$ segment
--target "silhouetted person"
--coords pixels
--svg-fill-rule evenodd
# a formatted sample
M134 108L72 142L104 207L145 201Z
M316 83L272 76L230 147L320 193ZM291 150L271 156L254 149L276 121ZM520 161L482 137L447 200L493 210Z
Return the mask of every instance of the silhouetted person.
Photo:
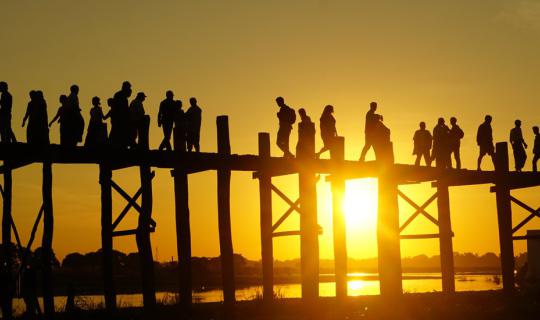
M481 172L481 163L483 158L486 154L490 156L494 164L494 158L493 160L494 153L494 149L492 131L491 123L493 118L489 115L486 115L483 123L479 126L476 139L480 150L479 155L477 162L477 170Z
M521 120L515 120L515 126L510 132L510 142L512 146L514 156L515 164L515 168L517 172L521 172L521 171L524 166L527 157L525 149L527 148L527 145L523 138L521 127Z
M58 121L60 124L60 145L67 147L75 147L77 144L77 137L75 132L76 130L74 121L75 115L73 112L73 107L69 104L67 95L61 95L59 99L60 105L56 114L50 122L48 127L51 127L54 122Z
M121 90L114 94L111 106L111 128L110 141L112 145L118 148L125 148L129 146L129 139L132 132L130 128L129 105L128 99L132 93L131 85L128 81L124 81Z
M456 164L456 169L461 169L460 148L460 144L461 140L464 136L464 132L457 124L457 120L455 117L451 117L450 122L451 126L449 134L449 140L450 156L453 154ZM449 160L449 167L452 167L450 158Z
M371 133L372 134L371 141L372 145L375 155L376 160L380 160L389 161L393 162L393 155L392 144L390 140L390 136L391 132L389 128L384 125L382 116L379 116L376 121L372 124Z
M540 134L539 127L535 125L532 129L535 136L534 142L533 153L534 156L532 162L532 168L533 172L537 172L537 162L539 158L540 160Z
M197 104L197 99L193 97L189 100L190 102L190 106L185 114L186 124L186 131L187 151L191 152L194 147L195 152L200 152L200 146L199 142L200 138L201 118L202 110Z
M279 108L277 115L279 122L279 127L277 135L277 139L276 143L279 148L283 151L284 157L289 158L294 158L294 155L290 151L289 144L290 132L291 134L293 124L296 122L296 114L294 110L284 103L284 97L277 97L276 102Z
M75 142L75 147L78 143L83 141L84 129L84 118L82 117L81 110L78 97L79 89L78 85L72 85L70 88L70 93L67 99L69 108L68 120L70 124L70 130L73 130L71 134Z
M382 121L382 115L376 114L377 106L377 102L370 102L370 110L366 113L365 122L365 143L361 153L359 161L365 161L365 157L370 148L373 147L374 142L377 138L377 130L379 122Z
M85 142L85 146L94 148L102 146L106 144L107 140L107 128L106 123L102 122L108 118L103 113L101 106L100 97L92 97L92 103L93 107L90 111L90 119L87 131Z
M170 140L173 128L175 118L176 114L176 103L173 98L174 98L174 93L170 90L166 92L166 98L160 104L158 115L158 127L162 127L163 131L164 137L159 147L159 150L172 150Z
M175 100L175 109L174 132L174 150L184 152L187 150L186 133L187 129L186 126L187 126L185 114L182 108L182 104L181 100Z
M301 108L298 111L301 120L298 124L298 142L296 148L296 154L298 158L311 158L315 156L314 152L315 148L315 135L316 131L315 129L315 125L307 115L305 109Z
M0 140L2 142L9 143L13 143L17 142L14 134L12 130L11 122L12 116L12 96L8 90L8 84L1 80L0 85Z
M47 107L46 102L41 91L29 91L30 98L24 118L23 117L22 127L26 126L26 122L28 119L27 132L27 142L32 145L41 146L49 144L49 135L48 124Z
M327 105L324 109L322 114L320 118L320 126L321 136L324 145L321 149L317 154L317 158L324 152L332 149L334 143L337 136L336 124L336 120L333 116L334 109L332 105Z
M430 132L426 130L426 126L425 122L420 122L419 127L420 129L415 132L413 139L414 144L413 155L416 155L415 165L419 167L421 160L422 156L427 166L431 166L431 157L430 153L432 145L432 136Z
M437 124L433 130L433 141L432 160L436 160L436 167L441 168L450 168L450 155L449 136L450 130L446 124L443 118L439 118Z
M141 139L140 138L145 116L145 112L143 104L146 98L146 96L143 92L139 92L131 103L129 108L130 124L131 134L130 141L130 145L133 149L137 144L137 138Z

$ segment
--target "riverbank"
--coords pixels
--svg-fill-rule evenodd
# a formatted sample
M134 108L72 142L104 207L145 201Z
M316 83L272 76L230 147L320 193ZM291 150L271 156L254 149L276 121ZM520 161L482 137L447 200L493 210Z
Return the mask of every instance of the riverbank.
M366 319L398 319L402 320L431 319L443 320L450 319L466 320L473 319L540 319L540 297L536 295L523 295L519 294L512 298L508 298L500 291L483 292L463 292L450 296L439 293L425 293L405 294L400 302L383 299L379 296L366 296L349 298L346 303L338 305L335 298L320 298L317 303L306 307L299 299L277 299L270 308L264 306L261 300L256 300L237 303L235 311L236 320L280 320L315 319L320 320L341 319L345 320ZM148 314L141 308L137 307L122 308L113 314L108 314L103 310L82 311L75 314L58 314L57 319L106 319L129 320L150 319L154 320L183 319L217 320L226 319L223 313L223 305L219 303L203 303L194 305L190 315L183 314L176 305L160 305L155 312Z

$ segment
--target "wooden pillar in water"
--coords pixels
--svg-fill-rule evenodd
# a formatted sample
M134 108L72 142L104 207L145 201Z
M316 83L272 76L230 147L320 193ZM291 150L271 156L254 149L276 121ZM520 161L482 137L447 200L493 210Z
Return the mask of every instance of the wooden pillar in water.
M177 167L171 171L174 182L175 204L176 234L177 238L178 268L178 274L179 286L178 291L180 304L183 311L187 312L191 309L192 299L192 267L191 246L190 221L188 183L188 175L183 168ZM183 127L176 125L174 131L174 151L182 154L186 152L186 147L185 138L183 132Z
M112 191L111 187L112 171L109 163L101 163L100 168L101 202L101 228L102 250L102 272L104 287L105 306L108 311L116 310L116 297L113 270L113 248L112 225Z
M0 287L0 300L3 316L6 319L12 319L12 298L14 290L14 284L12 270L11 241L12 201L12 171L8 168L9 164L4 160L4 165L6 168L4 172L3 199L2 233L2 253L0 269L0 279L2 284Z
M151 168L147 165L141 165L139 169L140 173L140 179L142 191L141 196L141 205L142 213L139 214L137 231L136 235L136 239L141 266L143 302L146 311L151 311L156 307L155 286L154 263L150 235L151 219L153 202L152 187L152 177ZM138 131L138 147L142 150L149 150L149 145L148 136L150 121L150 116L145 116Z
M448 186L442 181L438 181L437 188L437 196L438 218L439 225L440 257L442 280L442 289L444 293L455 293L454 265L452 236L453 236L451 225L450 211Z
M314 303L319 296L319 252L318 235L317 208L316 173L310 168L310 163L315 157L315 152L314 135L313 137L313 143L302 143L302 148L297 148L297 159L303 162L299 167L299 185L300 207L300 231L301 253L301 271L302 297L305 302Z
M509 171L508 147L506 142L496 143L495 163L496 169L496 199L499 233L500 249L501 253L500 257L503 282L503 291L507 294L513 293L514 289L514 257L512 233L512 217L510 193L507 180L507 175Z
M383 297L390 298L398 298L402 293L402 275L400 245L399 217L398 198L398 186L392 173L393 159L392 143L386 149L381 151L377 156L377 160L379 164L378 195L378 221L377 230L378 252L378 268L380 283L380 292Z
M346 225L345 216L343 210L343 202L345 190L345 181L343 173L339 172L331 176L331 183L333 203L333 227L334 249L335 278L336 286L336 298L341 300L347 297L347 258L346 235ZM330 151L331 153L331 159L337 161L344 161L344 137L336 137Z
M272 202L271 177L265 164L263 163L262 168L258 173L260 198L260 217L261 239L261 253L263 280L263 301L268 302L272 302L274 293L273 290L273 259ZM259 133L258 138L259 156L262 162L270 158L270 137L268 133Z
M50 162L43 162L43 169L42 195L43 199L43 221L42 250L42 271L43 299L44 311L47 317L51 318L54 313L54 300L52 270L53 250L52 252L53 230L54 223L53 214L52 191L52 166Z
M234 257L233 251L230 210L230 189L231 171L228 169L219 169L217 173L218 179L218 220L221 260L221 266L223 286L223 294L226 313L231 314L233 310L235 301ZM228 116L218 116L216 121L217 125L218 153L225 158L231 154L231 150L229 138Z

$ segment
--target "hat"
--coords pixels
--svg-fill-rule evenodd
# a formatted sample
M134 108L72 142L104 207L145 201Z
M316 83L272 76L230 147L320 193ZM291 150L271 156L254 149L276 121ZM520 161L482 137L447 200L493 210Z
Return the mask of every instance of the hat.
M137 92L137 97L147 97L144 92L139 92L138 94Z

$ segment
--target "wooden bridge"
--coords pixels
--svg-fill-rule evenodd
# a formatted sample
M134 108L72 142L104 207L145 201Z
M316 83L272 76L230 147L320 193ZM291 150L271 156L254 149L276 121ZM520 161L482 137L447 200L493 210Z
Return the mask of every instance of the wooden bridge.
M333 201L333 223L336 289L336 298L342 300L347 297L347 257L345 225L342 203L346 180L370 177L378 178L378 258L381 296L395 298L402 294L402 277L400 247L400 240L439 238L443 292L451 295L455 290L449 187L483 184L491 184L496 197L504 292L512 294L514 287L514 264L513 241L528 238L515 235L531 218L540 217L540 213L511 195L511 190L540 185L540 174L509 172L507 143L496 144L495 171L485 172L425 167L393 163L393 156L391 148L386 156L372 162L344 161L344 139L340 137L331 151L331 160L315 159L313 149L295 159L270 157L270 137L268 133L259 133L259 155L240 155L232 154L229 140L228 117L221 116L217 118L218 153L188 153L180 151L162 151L148 150L148 118L146 124L146 133L139 139L139 148L135 150L96 150L80 147L68 149L55 145L38 148L24 144L0 145L1 172L5 178L1 191L3 198L2 243L6 249L12 241L12 233L20 248L30 248L41 220L43 221L43 292L45 314L54 314L54 293L51 272L51 260L53 237L52 163L95 164L100 168L103 285L106 309L116 309L116 300L113 270L113 237L134 235L140 255L142 275L141 284L145 309L155 308L155 286L150 234L156 230L156 224L152 219L152 168L170 168L174 184L178 260L179 296L182 307L188 309L192 303L190 218L187 175L208 170L217 170L218 220L225 311L232 314L235 302L235 286L230 211L230 179L232 171L250 171L259 182L261 246L263 274L263 300L271 304L273 297L273 238L280 236L299 236L301 247L301 271L302 299L307 303L314 303L319 295L319 261L316 184L318 175L325 174L331 185ZM43 203L37 216L28 244L22 244L12 214L12 171L32 163L43 163L42 189ZM9 250L5 250L2 259L2 306L6 320L11 318L12 284L13 275ZM113 179L113 171L135 166L140 168L140 189L133 195L129 195ZM436 191L423 205L419 205L398 189L399 185L430 182ZM295 202L271 183L274 176L297 174L299 181L299 198ZM407 234L403 231L418 216L424 216L438 227L439 232L435 234ZM130 209L135 209L139 214L137 230L119 230L120 223ZM280 232L279 227L296 210L300 215L300 230ZM400 196L416 210L400 227L398 204ZM512 225L511 201L530 212L529 216L516 226ZM272 193L275 193L291 207L280 217L275 216L272 207ZM114 189L128 203L113 220L112 193ZM427 205L437 200L437 218L426 211Z

